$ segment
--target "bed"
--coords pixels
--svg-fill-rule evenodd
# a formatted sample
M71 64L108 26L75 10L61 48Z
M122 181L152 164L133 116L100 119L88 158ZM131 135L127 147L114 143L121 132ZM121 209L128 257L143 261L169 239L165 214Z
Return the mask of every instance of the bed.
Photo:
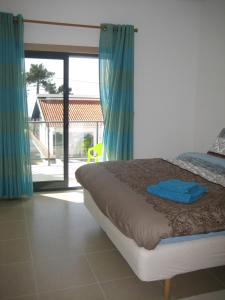
M216 157L209 154L191 153L184 153L174 160L154 159L144 159L129 161L106 162L84 166L76 170L76 178L84 188L84 203L96 220L112 241L136 274L139 279L143 281L165 280L164 289L164 299L169 299L171 278L176 275L196 270L218 266L225 265L225 159L221 157ZM154 184L160 180L165 180L169 178L177 178L188 181L195 181L207 187L208 193L195 203L190 205L173 203L150 195L146 190L147 184Z

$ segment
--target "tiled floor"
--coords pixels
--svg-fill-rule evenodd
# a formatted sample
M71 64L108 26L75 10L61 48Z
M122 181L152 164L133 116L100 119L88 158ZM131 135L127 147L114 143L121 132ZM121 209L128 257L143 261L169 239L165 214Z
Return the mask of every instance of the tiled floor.
M49 193L35 194L32 199L24 201L0 201L0 300L7 300L102 300L157 300L162 299L162 282L156 282L144 283L137 279L127 264L104 233L99 227L83 205L81 191L62 193ZM220 299L225 287L225 267L195 272L175 277L172 282L172 299L182 299L210 292L214 300ZM200 299L211 299L202 295ZM219 290L219 295L213 292ZM199 299L195 297L190 299Z

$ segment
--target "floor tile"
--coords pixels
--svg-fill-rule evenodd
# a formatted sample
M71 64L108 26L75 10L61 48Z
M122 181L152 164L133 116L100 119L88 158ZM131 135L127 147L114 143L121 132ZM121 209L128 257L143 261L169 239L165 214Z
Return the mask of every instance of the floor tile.
M109 239L103 230L99 227L95 227L91 229L87 229L83 228L82 230L78 231L73 231L71 234L71 238L78 247L78 248L86 253L98 251L102 251L106 250L115 249L115 247Z
M45 198L42 197L38 200L33 201L26 205L25 212L27 217L29 230L31 231L43 231L43 227L48 228L52 231L57 227L57 231L70 228L73 229L90 228L99 227L97 223L84 206L83 204L79 203L74 203L66 201L61 201L57 199Z
M225 287L225 266L221 266L223 267L218 267L209 269L209 273L210 272L220 281L224 284Z
M123 258L118 251L115 250L101 253L91 254L87 255L87 258L93 270L99 281L104 281L109 280L116 279L129 276L135 276L133 272L127 263Z
M20 238L24 238L26 235L26 229L25 222L23 221L12 221L10 222L2 222L0 228L0 240L4 240Z
M223 286L206 270L199 270L201 271L197 271L179 275L172 279L172 293L176 299L191 297L192 296L210 292L218 290L223 289Z
M0 207L0 223L3 222L8 221L13 221L24 220L24 210L22 206L12 206L10 207Z
M82 256L75 256L72 258L62 258L39 261L38 263L35 263L35 268L36 276L39 292L50 291L67 288L69 287L95 283L95 280L91 271L87 263L85 258Z
M40 193L41 196L48 197L61 200L62 201L66 201L70 203L74 203L79 204L84 202L83 190L71 190L73 191L59 192L50 192L44 193L46 192Z
M35 259L41 259L50 257L67 256L75 253L80 254L95 251L102 251L115 248L104 232L100 228L96 222L87 210L82 203L75 203L52 198L50 197L45 197L37 194L33 201L27 202L25 206L25 211L28 223L28 230L31 242L32 253ZM68 194L72 197L75 196L70 193Z
M37 195L35 195L33 199L31 201L27 201L24 205L23 204L27 218L32 218L33 220L37 219L48 218L53 218L60 215L65 216L66 216L67 212L68 205L65 201L61 201L53 198L49 198L41 197Z
M143 282L136 278L133 278L129 279L117 280L106 283L101 283L101 285L106 295L107 299L108 300L150 300L148 299L155 300L162 300L163 298L162 294L163 292L162 286L157 282L151 282L147 283Z
M99 229L99 227L93 218L89 215L84 207L71 207L69 204L65 212L63 207L59 212L52 217L50 213L45 212L45 217L33 218L28 217L28 230L30 235L42 236L47 235L56 235L67 234L71 236L75 230L81 230L86 231L88 230Z
M225 298L225 290L220 290L222 291L218 291L209 293L196 296L195 296L188 298L184 298L181 300L224 300Z
M70 256L76 254L81 254L90 252L95 251L102 251L111 249L115 249L113 245L106 235L99 227L95 226L92 228L88 227L78 228L76 226L72 227L62 221L63 225L59 222L53 226L47 221L42 220L38 225L38 221L33 231L29 233L32 254L35 260L52 257L51 258L62 256Z
M0 209L4 207L22 207L25 200L21 199L12 199L8 200L10 199L5 200L1 199L0 202Z
M104 298L99 287L96 285L89 285L91 286L87 286L78 288L72 288L61 291L57 291L48 293L44 293L39 295L39 300L104 300Z
M162 299L163 287L159 282L144 283L137 279L127 264L117 251L114 246L81 202L81 196L77 197L73 192L53 193L35 193L33 198L26 200L0 201L0 300L23 300L105 300L93 274L98 278L108 300L157 300ZM225 266L203 271L199 271L177 276L172 281L172 299L199 300L207 300L212 299L219 300L225 299L224 293L225 279ZM27 238L30 238L32 256L34 257L35 271L40 294L35 297L33 270L30 263L30 256ZM24 219L24 212L27 220L27 229Z
M36 237L32 237L30 238L31 244L31 251L34 261L37 261L45 259L50 259L64 257L68 257L72 255L78 254L82 254L82 252L75 251L74 249L70 247L68 243L66 241L65 236L64 238L63 235L56 238L49 236L49 238L42 237L38 238Z
M14 298L10 298L9 300L39 300L36 295L29 295L27 296L18 297Z
M4 264L23 261L30 260L30 254L29 247L27 239L23 238L19 239L16 239L4 241L0 241L0 264Z
M26 295L30 295L35 293L34 276L32 269L32 267L30 263L12 263L14 264L2 265L0 267L0 299L10 298Z

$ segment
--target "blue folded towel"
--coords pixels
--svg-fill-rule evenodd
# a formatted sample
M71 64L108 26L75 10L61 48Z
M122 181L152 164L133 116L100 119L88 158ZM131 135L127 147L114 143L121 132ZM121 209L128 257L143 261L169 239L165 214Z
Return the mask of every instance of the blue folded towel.
M167 186L167 182L164 186L162 181L160 184L148 186L147 189L148 192L153 195L159 197L163 199L169 200L180 203L186 204L190 204L196 201L203 196L204 193L208 191L206 187L197 184L188 190L187 188L192 186L187 184L189 183L181 181L182 184L178 187L177 186L177 181L174 185L173 191L170 185L168 190L166 187ZM182 191L182 188L184 192L179 192ZM187 185L184 184L186 183Z
M185 193L194 192L198 190L199 186L200 185L196 182L187 182L177 179L169 179L171 180L162 181L157 184L158 186L158 187L172 191L178 192L181 193Z

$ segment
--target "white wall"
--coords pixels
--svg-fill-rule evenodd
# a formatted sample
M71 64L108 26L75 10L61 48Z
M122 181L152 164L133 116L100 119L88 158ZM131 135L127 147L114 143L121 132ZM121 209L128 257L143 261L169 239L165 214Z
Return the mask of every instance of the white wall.
M0 10L23 14L24 18L51 20L97 25L104 22L133 24L140 30L135 36L135 157L149 157L166 155L173 156L182 151L207 150L209 145L214 139L218 131L225 126L225 0L101 0L16 0L0 0ZM25 42L98 46L99 34L98 30L46 26L25 24Z
M195 118L195 149L199 151L208 149L208 145L212 144L219 130L225 127L225 1L214 0L212 1L206 1L199 14L199 31L198 54L198 75L197 90L195 106L196 113Z

